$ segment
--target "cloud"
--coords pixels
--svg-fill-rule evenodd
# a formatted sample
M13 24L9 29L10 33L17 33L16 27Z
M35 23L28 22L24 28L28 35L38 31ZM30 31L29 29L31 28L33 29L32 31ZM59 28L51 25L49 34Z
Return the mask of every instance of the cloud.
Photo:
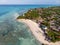
M6 0L0 0L0 3L4 3L8 1Z
M60 0L1 0L0 3L1 4L60 4Z

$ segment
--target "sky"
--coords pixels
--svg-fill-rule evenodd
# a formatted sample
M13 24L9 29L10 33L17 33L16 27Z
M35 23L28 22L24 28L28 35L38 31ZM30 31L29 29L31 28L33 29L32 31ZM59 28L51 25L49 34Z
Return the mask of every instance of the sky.
M0 4L60 4L60 0L0 0Z

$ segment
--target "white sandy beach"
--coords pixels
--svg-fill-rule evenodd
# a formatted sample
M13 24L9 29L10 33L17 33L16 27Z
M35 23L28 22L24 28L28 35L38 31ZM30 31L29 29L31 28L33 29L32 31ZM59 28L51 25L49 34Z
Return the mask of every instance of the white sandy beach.
M43 30L42 32L41 28L38 27L38 24L30 20L26 19L19 19L16 21L22 22L28 25L31 31L32 32L36 39L42 43L50 45L60 45L60 42L56 42L56 43L49 42L45 40L45 36L43 34Z

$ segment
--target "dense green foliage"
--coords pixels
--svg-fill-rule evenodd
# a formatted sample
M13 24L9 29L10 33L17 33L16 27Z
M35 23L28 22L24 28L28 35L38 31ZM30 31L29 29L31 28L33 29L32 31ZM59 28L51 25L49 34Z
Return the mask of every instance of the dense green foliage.
M18 19L20 18L33 19L39 18L39 16L44 19L45 18L47 20L51 20L51 17L53 17L57 15L60 16L60 7L51 7L47 8L38 8L29 10L23 15L25 16L19 16ZM54 19L56 19L55 17Z
M58 37L55 37L59 35L57 33L59 32L55 32L51 30L47 30L48 33L47 34L51 39L52 42L55 42L60 40L60 38L56 38Z
M37 19L39 16L38 12L35 10L31 10L33 11L29 10L28 12L23 15L25 16L19 16L18 19L20 18L31 19Z
M18 17L17 19L23 19L21 18L28 19L41 20L41 17L43 21L43 25L47 26L49 30L47 32L49 33L47 33L49 37L53 38L50 40L54 42L56 41L59 41L60 39L60 38L56 37L56 35L57 37L59 33L60 34L60 31L56 32L56 29L54 32L52 28L52 30L50 30L50 27L52 23L49 22L53 21L53 22L55 26L55 27L59 27L60 25L60 7L58 6L59 7L54 7L42 8L38 8L29 10L25 13L24 14L24 15ZM59 36L60 36L60 35L59 35Z

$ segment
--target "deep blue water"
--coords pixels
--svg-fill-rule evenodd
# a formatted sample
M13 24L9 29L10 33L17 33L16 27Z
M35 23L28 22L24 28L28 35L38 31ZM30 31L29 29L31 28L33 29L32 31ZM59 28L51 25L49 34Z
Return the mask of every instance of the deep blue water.
M23 12L29 9L36 8L44 8L52 6L55 6L53 5L0 5L0 15L4 15L5 14L13 11L18 12Z
M16 16L23 14L25 12L30 9L35 8L45 8L53 5L0 5L0 45L40 45L42 44L38 42L32 34L30 30L27 25L24 24L16 21Z

